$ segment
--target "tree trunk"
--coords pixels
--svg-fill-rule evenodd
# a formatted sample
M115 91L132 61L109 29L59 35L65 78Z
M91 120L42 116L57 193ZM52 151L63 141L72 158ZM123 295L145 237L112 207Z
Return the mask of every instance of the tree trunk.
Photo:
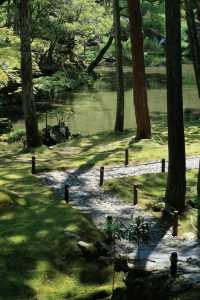
M87 71L88 73L92 73L95 68L96 68L103 58L105 54L108 50L112 44L114 37L112 36L110 36L105 46L102 48L97 56L94 61L93 60L89 66L88 65Z
M168 119L168 140L169 158L168 179L166 193L167 204L175 208L180 211L183 211L185 206L186 180L185 146L184 137L183 108L182 83L182 68L181 33L181 25L180 4L180 0L166 0L166 20L167 42L166 50L167 54L167 97Z
M36 109L33 92L32 69L31 41L31 32L30 28L31 22L30 13L29 0L20 0L19 4L20 26L21 50L21 66L22 88L22 93L24 113L26 130L27 146L28 148L35 147L40 145L40 139L38 129L38 124L36 114Z
M197 30L195 22L195 17L193 9L191 5L191 2L187 0L185 0L186 18L188 27L188 31L189 39L191 47L193 60L194 67L196 80L198 90L199 98L200 96L200 47L198 39Z
M137 134L136 139L151 138L151 129L147 98L146 78L145 73L144 55L143 36L142 21L142 17L140 7L140 0L131 1L133 0L128 0L129 14L130 27L131 39L132 55L133 63L133 72L134 94L134 100L135 112L137 128Z
M113 0L113 6L114 26L115 38L116 58L116 65L117 85L117 105L116 116L115 127L115 131L123 132L124 128L124 84L123 63L123 51L121 37L121 32L120 15L120 11L119 0Z

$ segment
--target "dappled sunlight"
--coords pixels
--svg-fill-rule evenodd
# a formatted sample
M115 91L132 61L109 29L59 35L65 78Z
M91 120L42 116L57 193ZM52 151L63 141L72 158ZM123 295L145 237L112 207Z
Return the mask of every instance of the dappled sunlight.
M0 233L1 254L0 258L1 274L1 281L4 288L1 293L11 299L15 294L27 297L37 295L42 298L52 292L55 294L55 287L59 288L59 296L67 294L70 290L74 296L82 289L89 291L99 282L105 285L110 277L110 272L103 269L101 273L96 278L83 280L81 273L87 269L93 268L92 264L88 266L88 264L81 259L76 243L65 236L65 231L77 234L81 236L83 240L97 240L101 235L94 226L89 217L83 215L78 211L66 206L65 202L50 189L46 188L38 179L30 175L30 167L20 168L21 162L14 162L14 165L11 161L8 166L0 171L0 187L2 187L0 195L0 201L8 204L7 208L0 208ZM80 279L77 283L77 275ZM13 200L15 205L13 208ZM5 288L9 286L9 290Z
M12 244L18 244L23 243L27 241L27 237L22 235L13 235L15 236L11 236L7 238L8 242L10 242Z
M138 205L144 209L146 214L151 215L160 219L161 213L154 211L154 207L156 209L162 207L162 203L164 204L166 184L166 174L148 174L136 177L128 177L110 180L105 183L104 188L107 191L115 194L121 199L129 203L133 203L133 184L138 185L138 191L139 203ZM197 205L196 208L191 208L193 207L186 205L188 206L184 214L181 215L180 219L179 234L183 235L188 232L193 232L196 237L199 235L200 226L199 225L199 213L196 194L197 174L197 170L187 171L187 183L186 204L189 202Z

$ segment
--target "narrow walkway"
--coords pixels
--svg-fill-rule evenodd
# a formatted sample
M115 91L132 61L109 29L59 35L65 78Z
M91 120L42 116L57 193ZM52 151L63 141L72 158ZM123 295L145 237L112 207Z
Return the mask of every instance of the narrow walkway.
M85 213L89 214L98 228L102 229L105 224L106 217L109 215L120 218L127 222L131 217L143 216L150 224L153 234L152 242L147 246L142 247L141 257L146 260L145 265L149 267L163 268L169 265L169 257L172 251L178 252L180 259L185 260L190 257L199 261L200 253L200 248L199 241L189 239L184 241L177 238L172 238L171 229L163 225L164 230L161 230L157 220L154 218L144 214L144 211L138 207L134 207L123 202L115 196L104 192L99 186L99 168L84 168L76 170L58 171L49 172L38 176L43 179L45 183L54 188L58 193L63 195L64 185L67 184L70 186L70 193L71 205ZM127 167L123 166L121 167L105 168L105 180L116 178L120 178L128 176L135 176L153 173L161 173L161 162L156 161L149 163L135 166L131 165ZM135 246L125 241L118 242L118 251L129 256L131 258L135 257L136 251ZM193 169L198 168L200 157L192 157L187 159L187 169ZM200 272L200 267L190 262L188 265L189 270L193 272L197 267Z

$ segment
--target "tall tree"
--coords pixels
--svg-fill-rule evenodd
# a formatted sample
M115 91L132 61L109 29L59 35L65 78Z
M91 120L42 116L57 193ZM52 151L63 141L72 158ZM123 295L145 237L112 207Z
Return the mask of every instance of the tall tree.
M131 44L132 49L133 69L133 73L134 95L134 102L136 119L137 129L137 134L136 139L151 138L151 129L149 112L147 98L146 78L145 73L144 52L143 39L142 18L140 6L140 0L128 0L129 18L130 22Z
M27 147L29 148L39 146L40 144L40 138L38 129L38 125L36 113L36 107L34 99L33 91L32 68L31 40L31 27L30 4L29 0L19 0L19 4L20 28L21 50L21 67L22 89L22 93L24 113L26 130Z
M180 8L181 0L166 0L166 21L167 43L166 47L167 57L167 97L168 119L168 140L169 158L168 177L166 193L166 198L168 205L175 207L178 211L183 211L185 204L186 182L186 174L185 151L184 133L183 112L182 80L182 66L181 35L181 10Z
M124 84L123 63L123 52L121 36L120 10L119 1L119 0L113 0L113 6L114 26L115 37L116 57L116 64L117 84L117 109L116 114L115 131L117 131L122 132L124 128Z
M195 21L195 17L193 9L193 5L190 0L185 0L186 18L188 27L188 31L189 39L191 47L193 60L194 67L196 80L198 90L199 98L200 96L200 46L198 38L197 29Z

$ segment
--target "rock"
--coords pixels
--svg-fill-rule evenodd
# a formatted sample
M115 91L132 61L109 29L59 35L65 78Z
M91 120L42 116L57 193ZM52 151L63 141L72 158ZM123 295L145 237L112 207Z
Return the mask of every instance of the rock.
M166 283L169 278L168 272L166 271L154 271L150 272L145 270L141 268L136 268L129 272L125 280L125 281L127 288L126 295L127 293L127 300L131 299L150 300L156 300L165 299L165 295L167 295L167 292Z
M42 129L41 135L42 141L43 144L47 146L52 146L62 142L64 142L70 138L71 136L68 126L66 126L64 122L59 122L59 124L54 126L49 126L46 128Z
M106 244L101 241L97 241L94 246L95 246L99 254L99 256L105 256L109 255L110 250L109 249L109 248Z
M94 243L88 243L83 241L79 241L78 244L78 246L81 250L83 255L87 258L95 259L99 259L101 257L108 257L110 260L111 252L109 248L106 244L101 241L98 241Z
M105 256L100 256L97 261L100 265L107 266L111 265L113 263L113 259L111 257Z
M164 211L165 207L165 203L164 202L160 202L152 206L152 210L155 212L159 212Z
M198 266L200 267L200 260L197 259L192 257L190 257L186 260L188 264Z
M12 125L11 121L7 118L0 118L0 134L7 133L11 131L12 129Z
M192 273L184 275L179 275L175 277L170 277L169 270L157 270L149 271L141 267L137 266L130 271L128 273L124 281L126 286L126 289L122 291L122 290L115 289L113 300L123 299L128 300L136 299L143 300L166 300L172 297L178 296L184 292L195 289L199 288L200 279L200 275L198 280L194 280L197 276ZM187 262L194 262L192 258Z
M190 241L192 241L196 239L196 237L194 233L192 232L187 232L189 233L185 233L183 236L184 239Z
M79 241L77 244L81 251L84 257L85 257L89 259L96 259L98 257L98 253L96 248L93 243L88 243L83 241Z

